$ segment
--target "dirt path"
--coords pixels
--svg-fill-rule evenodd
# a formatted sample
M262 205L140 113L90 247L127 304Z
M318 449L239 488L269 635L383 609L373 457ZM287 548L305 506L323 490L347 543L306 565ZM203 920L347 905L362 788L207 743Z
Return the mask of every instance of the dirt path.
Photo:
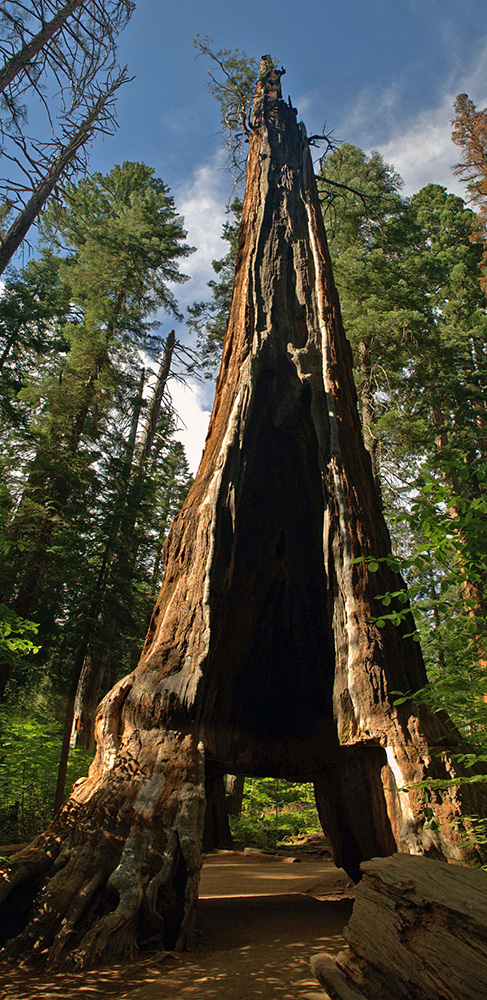
M309 960L312 954L321 951L337 952L343 945L342 930L349 917L352 903L350 883L345 873L336 869L330 860L317 858L294 862L291 858L274 858L254 852L222 852L207 859L203 869L194 950L182 955L156 955L138 962L85 973L29 974L24 971L2 970L0 996L13 1000L97 1000L113 997L119 1000L258 1000L323 1000L323 992L310 973Z

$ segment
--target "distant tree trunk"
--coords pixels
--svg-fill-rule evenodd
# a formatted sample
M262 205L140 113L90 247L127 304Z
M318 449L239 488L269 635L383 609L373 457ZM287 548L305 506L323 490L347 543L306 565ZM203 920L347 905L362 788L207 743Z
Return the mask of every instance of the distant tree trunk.
M207 778L205 819L203 835L203 851L222 850L233 850L234 844L229 822L223 775L219 775L216 779Z
M468 566L464 564L464 592L467 612L477 624L477 637L478 661L481 670L487 670L487 653L485 628L482 627L487 620L487 608L485 592L485 581L477 579L472 574ZM439 454L445 457L449 443L448 433L446 428L444 415L439 404L431 404L430 409L431 419L436 431L436 443ZM465 491L465 484L459 479L454 467L442 472L444 480L453 492L453 498L449 508L449 513L453 520L459 517L459 509L455 497L463 498ZM465 530L458 529L458 537L464 542L466 541ZM481 490L477 489L477 498L481 500L483 496ZM467 464L468 459L465 454L464 459ZM482 631L479 635L479 626ZM486 694L483 699L487 701Z
M163 396L166 388L170 373L175 343L175 331L171 330L166 340L158 374L156 382L148 409L136 455L135 468L136 473L143 471L150 457L153 447L162 405Z
M0 701L5 697L6 687L10 677L12 671L11 664L5 660L0 660Z
M133 503L127 517L126 507L132 493L137 493L153 449L163 398L170 372L175 342L175 331L171 330L167 338L155 386L151 397L138 447L135 448L143 390L143 376L141 382L138 401L134 409L133 419L127 449L127 467L129 471L124 483L105 551L103 562L105 569L97 590L97 608L92 610L90 618L93 623L95 609L98 621L102 616L103 600L110 581L111 566L114 555L114 548L117 540L130 555L129 560L131 566L136 558L137 552L133 544L133 534L138 513L137 507ZM109 627L105 632L105 642L94 643L94 651L85 657L77 688L72 725L71 746L79 745L91 750L94 744L94 733L95 711L99 699L104 673L104 654L114 641Z
M81 747L87 750L94 750L94 730L95 718L105 671L104 655L99 650L97 655L88 651L84 661L77 687L73 709L73 717L71 731L70 748Z
M473 855L462 839L461 812L487 814L485 788L477 784L433 792L430 802L439 830L425 817L422 792L410 785L425 779L447 779L465 772L451 754L459 739L446 716L410 702L394 706L395 692L421 688L427 680L411 617L380 630L375 623L375 596L404 586L385 559L391 547L360 426L350 347L344 336L306 134L266 65L256 96L234 294L208 436L199 472L164 546L165 573L139 666L112 689L99 706L96 724L97 751L87 779L81 779L50 829L16 857L3 882L5 904L0 914L7 938L11 932L8 896L25 901L24 930L10 942L8 953L46 956L58 962L69 952L77 964L134 955L144 941L159 936L164 947L182 947L187 940L196 901L205 809L205 756L216 771L314 780L320 815L337 861L357 878L360 860L397 850L461 860ZM363 556L383 559L373 573Z
M228 815L239 817L242 811L243 798L245 779L244 775L227 775L225 787Z
M103 555L90 610L80 645L83 653L86 649L77 684L74 703L67 702L65 724L71 726L70 748L79 745L90 750L94 744L94 731L95 713L103 679L103 670L102 657L99 648L95 654L91 648L94 644L94 634L98 624L102 624L102 609L114 546L118 534L129 487L145 381L145 370L141 369L139 386L133 411L131 425L117 498L107 537L105 541ZM61 772L67 772L69 750L64 744L59 767ZM64 786L59 791L60 801L56 796L55 813L64 800ZM76 670L79 670L79 654L76 661Z

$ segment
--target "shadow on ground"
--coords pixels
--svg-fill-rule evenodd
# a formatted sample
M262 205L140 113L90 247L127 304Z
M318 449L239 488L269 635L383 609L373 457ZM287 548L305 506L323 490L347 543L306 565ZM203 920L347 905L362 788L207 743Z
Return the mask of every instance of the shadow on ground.
M310 971L309 960L313 953L323 951L336 954L343 945L342 930L350 915L352 903L346 877L328 862L306 862L306 870L279 859L245 859L240 865L237 857L213 856L204 870L202 889L206 897L199 900L194 950L183 955L155 954L131 965L125 964L81 973L63 972L39 974L22 969L2 968L0 973L1 997L10 1000L97 1000L114 997L118 1000L245 1000L323 1000L323 993ZM241 886L244 895L237 895Z

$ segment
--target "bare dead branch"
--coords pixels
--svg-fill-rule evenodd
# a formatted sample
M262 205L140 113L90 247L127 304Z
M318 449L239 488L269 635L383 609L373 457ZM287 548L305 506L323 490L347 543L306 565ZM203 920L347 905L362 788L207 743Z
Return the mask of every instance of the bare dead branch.
M55 79L60 89L65 107L76 107L82 98L83 91L92 84L100 70L113 71L115 63L115 50L116 38L129 19L135 6L132 0L32 0L29 6L15 0L7 0L0 15L0 27L6 40L0 43L0 54L5 61L0 73L0 92L4 98L2 103L14 120L18 117L17 107L20 96L33 88L40 98L42 94L42 81L50 75Z
M72 172L82 168L86 144L95 132L111 133L115 127L114 106L115 95L119 88L130 80L125 67L115 80L107 82L105 89L92 92L86 117L69 132L67 127L64 128L63 140L57 140L57 153L54 157L45 155L46 170L39 182L33 189L31 197L17 217L0 245L0 274L3 272L58 183Z

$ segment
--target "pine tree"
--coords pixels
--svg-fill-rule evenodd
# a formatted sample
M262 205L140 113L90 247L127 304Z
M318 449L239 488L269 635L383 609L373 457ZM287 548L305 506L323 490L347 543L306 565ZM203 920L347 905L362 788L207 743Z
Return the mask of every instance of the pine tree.
M67 185L63 206L45 214L44 231L46 239L57 226L57 238L69 251L58 266L75 310L62 332L68 346L64 355L52 354L50 366L28 379L21 395L30 406L29 445L23 470L24 490L7 529L11 553L16 546L15 572L8 573L6 596L11 607L24 618L40 611L50 621L59 613L61 594L66 592L65 568L74 561L69 536L89 537L89 529L80 529L87 496L92 496L98 474L100 441L109 431L113 407L132 368L140 367L136 350L142 345L155 350L159 342L151 316L160 308L177 313L174 296L167 284L184 280L177 263L191 251L184 243L184 228L165 185L153 177L153 171L144 165L128 163L114 169L109 175L83 179L79 185Z
M354 374L360 405L361 419L366 447L371 455L376 481L385 473L381 421L390 404L390 389L407 359L408 343L421 318L417 311L417 296L404 259L404 219L405 203L400 194L403 181L377 152L368 157L358 147L346 144L326 155L322 161L318 181L324 216L330 238L330 246L347 332L354 353Z
M478 109L466 93L458 95L454 105L455 117L452 123L452 138L454 143L459 146L463 154L463 160L454 168L454 172L465 181L471 202L478 211L473 224L472 238L484 245L481 282L483 289L487 290L487 153L487 108Z
M49 253L37 260L32 260L19 272L12 271L5 283L0 302L0 407L3 417L3 428L4 434L12 423L18 423L28 419L20 394L31 377L43 367L46 357L66 351L68 346L63 334L63 327L68 321L71 309L68 286L59 279L60 260Z

